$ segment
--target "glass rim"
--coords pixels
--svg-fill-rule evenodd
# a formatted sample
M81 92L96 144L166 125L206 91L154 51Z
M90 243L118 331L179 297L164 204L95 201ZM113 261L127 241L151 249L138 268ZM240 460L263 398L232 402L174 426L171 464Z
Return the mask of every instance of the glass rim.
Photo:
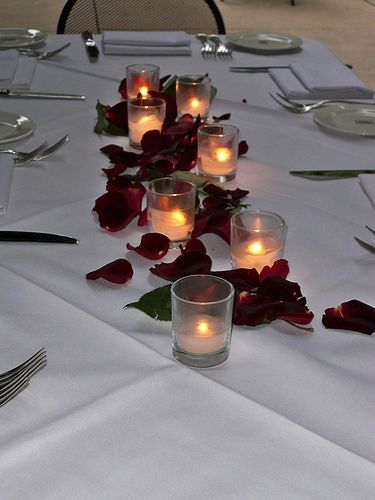
M184 303L188 304L197 305L215 305L227 302L233 298L235 293L235 289L233 285L229 281L224 279L220 277L207 274L195 274L182 277L172 283L171 288L171 293L173 297ZM183 298L178 295L175 291L175 289L179 283L185 280L192 278L210 278L215 281L220 282L224 284L229 286L229 291L227 295L221 299L209 301L195 301Z
M177 81L179 82L180 81L188 85L197 85L208 82L211 82L211 78L207 75L192 74L188 75L181 75L177 77ZM193 78L200 79L202 80L200 81L191 81ZM183 79L190 79L190 81L185 80Z
M140 63L136 64L126 65L126 71L130 70L139 69L137 70L143 73L155 71L160 71L160 67L157 65L145 63L146 64ZM143 70L140 68L144 68Z
M257 232L265 232L286 227L286 223L284 218L278 214L274 212L261 209L250 209L245 211L237 213L232 215L231 220L231 226L244 230L249 230ZM252 215L263 214L270 217L278 223L270 227L266 228L253 228L245 227L239 224L236 220L241 218L241 216L245 216L249 214Z
M220 137L220 138L235 134L239 135L240 131L239 128L233 125L229 124L209 124L208 123L201 125L198 129L198 133L204 134L208 136L209 137ZM205 129L210 129L210 128L214 129L215 128L219 128L223 129L223 132L223 133L210 133ZM224 132L225 130L226 128L228 132Z
M190 194L193 190L195 193L196 189L196 185L191 182L184 179L177 179L173 177L169 177L165 176L167 177L163 177L151 180L146 187L146 191L151 193L154 194L164 196L176 197L188 194ZM153 185L161 181L169 181L178 182L190 187L189 191L185 191L180 193L166 193L155 191L151 189L152 185Z
M135 97L127 100L128 104L129 104L135 107L148 109L151 108L156 108L160 106L166 106L166 102L164 99L157 97Z

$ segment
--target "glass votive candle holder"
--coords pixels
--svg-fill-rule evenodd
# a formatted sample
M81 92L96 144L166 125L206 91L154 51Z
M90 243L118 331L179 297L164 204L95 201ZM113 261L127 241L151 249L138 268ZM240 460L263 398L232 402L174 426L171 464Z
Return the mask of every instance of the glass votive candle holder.
M180 116L187 113L191 114L195 119L199 114L202 119L206 119L209 113L211 97L211 81L209 77L205 75L185 75L177 78L176 83L176 99L178 114Z
M207 177L216 182L225 182L235 178L238 159L239 131L237 127L227 124L207 124L201 126L198 130L198 170L200 175Z
M152 180L147 187L147 212L148 220L153 232L164 234L171 240L171 247L177 246L189 239L194 227L195 215L196 188L194 184L184 180L176 179L169 177Z
M198 368L206 368L218 365L225 361L229 355L231 343L234 294L234 288L231 283L221 278L208 275L192 275L180 279L173 283L171 289L172 315L172 349L174 357L183 364Z
M237 268L255 268L259 273L266 266L272 266L275 261L282 257L284 250L287 231L287 226L283 218L279 215L275 213L263 210L249 210L244 212L233 215L231 219L230 253L232 267Z
M139 93L144 97L148 97L150 89L151 90L159 91L159 87L160 75L159 77L160 70L159 66L151 64L135 64L126 66L126 74L127 94L129 99L137 97Z
M153 130L157 130L161 131L165 117L166 105L165 101L160 98L136 98L128 101L128 113L129 143L132 148L140 149L143 135L148 131Z

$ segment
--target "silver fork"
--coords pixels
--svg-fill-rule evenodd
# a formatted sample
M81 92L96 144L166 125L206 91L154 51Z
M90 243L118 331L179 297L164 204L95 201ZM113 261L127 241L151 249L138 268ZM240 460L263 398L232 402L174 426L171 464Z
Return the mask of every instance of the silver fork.
M22 48L18 49L18 52L24 55L37 58L38 59L47 59L56 55L69 46L70 46L70 42L60 47L50 51L44 51L27 48Z
M47 365L46 352L44 348L43 348L25 362L14 369L7 372L1 375L2 379L2 382L0 390L0 406L2 406L12 399L29 385L30 378Z
M215 55L215 46L209 42L207 34L200 33L196 35L196 38L201 41L202 44L201 53L203 57L207 55L209 56L214 55Z
M32 154L31 153L26 156L17 158L14 161L14 166L22 166L33 161L42 160L52 155L71 139L68 134L66 135L58 141L49 147L45 147L45 146Z
M219 56L227 57L231 57L232 53L232 50L223 43L218 35L210 35L209 34L208 39L214 43L215 47L215 53Z
M336 103L355 104L364 104L357 101L353 101L334 99L327 99L316 102L304 103L304 104L294 101L279 93L276 93L279 99L270 93L270 96L277 102L286 109L293 112L302 114L319 108L327 105ZM374 105L372 102L368 105ZM279 101L280 98L283 102Z
M23 158L35 155L36 154L47 147L48 143L46 141L40 145L30 152L24 152L18 151L11 149L0 149L0 154L2 153L6 154L10 154L20 157L18 158Z

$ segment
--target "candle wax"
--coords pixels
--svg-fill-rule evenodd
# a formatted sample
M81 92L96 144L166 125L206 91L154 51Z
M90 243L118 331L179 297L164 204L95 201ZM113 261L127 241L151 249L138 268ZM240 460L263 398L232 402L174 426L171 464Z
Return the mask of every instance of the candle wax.
M272 238L266 238L260 239L231 244L231 254L233 265L238 268L255 268L259 273L263 268L265 266L272 266L275 261L279 259L281 255L282 245L280 241Z
M147 131L152 130L161 130L163 122L163 119L153 114L148 115L144 116L137 120L129 120L129 134L133 142L140 143L143 136Z
M217 175L225 175L231 173L235 168L235 162L233 161L233 157L229 148L220 147L212 150L205 150L202 148L199 149L199 155L198 159L201 171L208 174Z
M216 352L223 348L225 344L226 336L225 325L213 316L205 315L201 315L189 319L184 323L183 330L179 332L176 332L179 347L187 352L195 354L206 354Z
M152 225L153 231L167 235L172 241L181 241L188 238L193 229L193 211L185 211L177 209L169 211L160 210L153 208L149 208L148 212L151 225Z

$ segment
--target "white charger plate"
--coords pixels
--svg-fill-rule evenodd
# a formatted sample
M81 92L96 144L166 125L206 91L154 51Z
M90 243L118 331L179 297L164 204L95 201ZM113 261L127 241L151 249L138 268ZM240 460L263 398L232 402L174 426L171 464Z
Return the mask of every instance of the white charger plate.
M31 119L26 116L14 113L0 111L0 144L2 144L22 139L32 134L36 129L36 125Z
M264 54L268 54L291 51L296 49L302 45L303 41L302 39L292 35L281 33L270 33L248 32L238 32L236 33L231 33L226 35L226 40L234 47L254 53Z
M47 33L37 30L33 29L17 28L0 28L0 49L9 49L25 47L29 47L43 44L47 37Z
M375 106L363 104L344 103L342 104L336 104L323 107L314 113L314 119L315 123L324 130L331 132L345 134L361 136L375 137Z

